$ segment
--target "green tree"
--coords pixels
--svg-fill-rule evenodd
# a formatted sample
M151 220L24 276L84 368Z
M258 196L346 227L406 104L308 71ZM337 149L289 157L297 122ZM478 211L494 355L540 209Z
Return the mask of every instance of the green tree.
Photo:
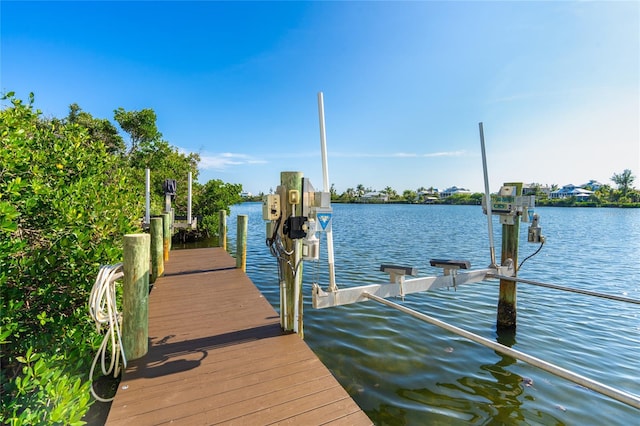
M615 173L610 179L618 186L618 190L620 190L622 194L622 197L626 197L629 190L633 188L632 185L635 179L630 169L626 169L620 174Z
M242 198L240 194L242 191L242 185L236 184L224 183L222 180L217 179L210 180L202 186L198 185L198 196L194 199L195 209L202 217L202 229L209 235L216 235L218 231L218 211L225 210L229 215L230 211L229 206L242 202Z
M133 167L136 178L137 188L140 194L144 193L144 169L149 168L151 172L152 214L161 214L164 210L164 199L163 184L166 179L176 179L177 193L172 203L172 207L178 215L185 215L187 210L188 184L188 172L191 172L194 182L198 177L198 164L201 157L195 153L183 153L162 139L162 134L158 131L156 123L156 115L153 109L144 109L140 111L125 111L122 107L115 110L114 118L125 132L129 134L131 146L127 155L129 165Z
M86 128L92 141L99 141L104 144L108 152L114 154L124 154L126 147L123 139L118 132L117 128L107 119L99 119L95 118L90 114L83 111L75 102L69 106L69 113L66 120L71 124Z
M387 186L382 192L388 196L390 201L397 198L397 193L392 187L388 186Z
M403 198L409 203L414 203L417 201L418 197L416 191L410 190L405 190L403 193Z
M148 145L161 139L162 135L158 130L156 123L156 113L151 109L143 109L139 111L127 111L120 107L114 111L114 117L122 129L130 135L130 145L128 153L130 155L136 152L140 146Z

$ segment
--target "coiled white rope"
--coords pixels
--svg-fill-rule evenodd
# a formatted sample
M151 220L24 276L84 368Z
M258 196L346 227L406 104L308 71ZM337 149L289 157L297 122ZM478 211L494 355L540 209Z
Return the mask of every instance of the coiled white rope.
M91 386L91 392L94 398L101 402L110 402L113 398L106 399L96 395L93 385L94 370L100 358L103 376L107 376L112 373L114 378L120 374L120 355L122 359L122 363L126 368L126 359L123 348L120 330L122 318L117 310L115 281L123 277L122 263L114 265L103 265L100 269L90 295L89 306L90 314L96 324L97 329L99 333L104 325L108 329L93 361L89 375ZM110 362L108 368L106 360L109 347L111 348Z

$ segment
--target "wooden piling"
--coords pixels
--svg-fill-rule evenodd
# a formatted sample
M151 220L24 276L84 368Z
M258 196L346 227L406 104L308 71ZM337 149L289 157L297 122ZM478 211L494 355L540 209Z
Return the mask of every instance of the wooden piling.
M499 297L497 312L497 330L515 329L517 316L516 301L517 287L516 282L507 280L500 280ZM513 225L505 224L502 225L502 237L501 264L504 266L507 259L511 259L514 265L514 269L517 269L518 259L519 228L520 222L520 216L515 216ZM516 196L522 195L522 183L504 183L504 186L516 186Z
M158 277L162 276L164 272L164 257L163 242L164 238L163 221L162 217L155 217L150 219L150 239L151 271L150 282L154 283Z
M170 213L162 213L163 229L163 257L165 262L169 260L169 256L171 237L171 226L170 217L171 217Z
M246 272L246 262L247 240L248 219L248 215L237 215L237 236L236 259L236 267L241 269L244 272Z
M123 281L123 303L122 344L127 361L138 359L145 355L148 350L148 313L150 234L128 234L124 236L123 270L124 274Z
M222 247L226 252L227 246L227 216L225 210L219 210L219 247Z
M284 234L281 226L279 232L286 252L292 254L283 254L283 258L279 259L280 267L283 272L284 281L281 285L281 325L284 331L296 332L303 338L302 293L302 264L301 260L302 240L298 239L293 240ZM282 218L283 223L291 216L302 216L302 188L303 172L281 172L281 185L280 189ZM298 191L298 198L299 204L292 204L292 191Z

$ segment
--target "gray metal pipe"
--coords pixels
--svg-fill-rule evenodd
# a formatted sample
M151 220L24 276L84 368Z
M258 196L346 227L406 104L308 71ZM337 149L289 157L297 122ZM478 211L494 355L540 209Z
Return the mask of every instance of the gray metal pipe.
M546 283L515 277L506 276L495 274L487 274L487 278L494 278L539 286L558 290L577 293L597 297L618 301L636 304L640 304L640 300L625 297L602 293L586 290L562 286Z
M640 397L611 387L534 357L513 349L460 328L454 326L424 314L374 295L365 292L365 297L401 311L421 320L437 326L499 352L534 366L587 388L602 394L636 408L640 409Z

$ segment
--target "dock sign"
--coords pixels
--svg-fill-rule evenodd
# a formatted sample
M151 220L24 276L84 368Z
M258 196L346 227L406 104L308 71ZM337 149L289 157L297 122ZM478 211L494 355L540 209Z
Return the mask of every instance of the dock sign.
M328 212L322 212L324 213L317 212L316 216L321 228L321 231L329 231L331 228L331 222L332 214Z

